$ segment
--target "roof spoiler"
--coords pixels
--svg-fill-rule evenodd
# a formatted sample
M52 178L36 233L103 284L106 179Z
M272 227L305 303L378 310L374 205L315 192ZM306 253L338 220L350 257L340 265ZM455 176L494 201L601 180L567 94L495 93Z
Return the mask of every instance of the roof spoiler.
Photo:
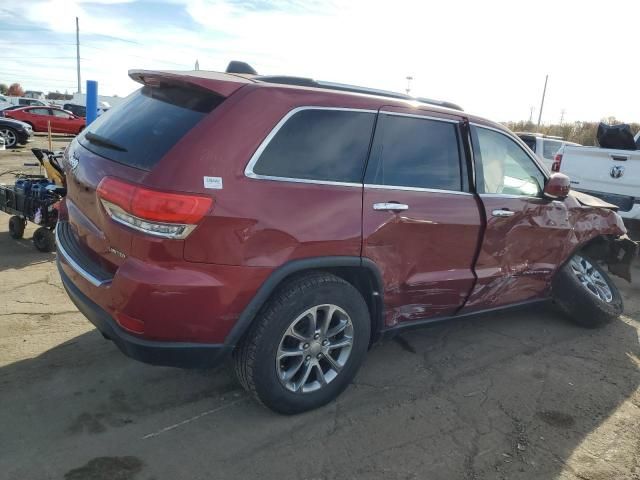
M252 80L232 74L216 72L200 71L181 71L137 70L131 70L128 72L131 79L143 85L153 87L165 83L187 86L191 88L199 88L211 91L222 96L227 97L246 84L253 83Z

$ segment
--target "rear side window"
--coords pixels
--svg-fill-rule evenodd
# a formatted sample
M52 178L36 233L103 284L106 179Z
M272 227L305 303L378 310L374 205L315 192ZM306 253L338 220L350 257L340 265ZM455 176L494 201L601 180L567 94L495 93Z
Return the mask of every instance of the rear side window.
M536 152L536 138L534 137L522 136L521 139L533 152Z
M341 110L305 109L293 114L279 130L263 150L253 168L253 172L258 175L299 179L356 183L361 182L375 119L375 113Z
M381 115L374 142L373 152L365 179L366 184L462 191L461 163L456 125L448 122L411 117L388 115Z
M208 91L168 85L156 87L145 86L127 97L124 101L100 116L77 138L83 146L96 154L117 162L140 169L149 170L189 131L201 120L221 103L224 98Z
M32 108L25 111L29 112L28 113L36 115L50 115L50 110L46 108Z

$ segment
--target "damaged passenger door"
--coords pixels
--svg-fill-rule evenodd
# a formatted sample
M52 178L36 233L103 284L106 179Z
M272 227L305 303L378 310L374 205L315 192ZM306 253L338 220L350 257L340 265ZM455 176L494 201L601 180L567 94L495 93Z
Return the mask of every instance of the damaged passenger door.
M488 309L542 298L547 295L551 277L558 265L564 260L565 252L564 244L571 232L568 209L564 201L544 199L543 193L546 177L537 163L514 138L505 132L486 126L471 124L471 132L474 155L476 186L486 217L486 229L475 267L477 281L465 305L463 312Z
M480 235L481 216L475 196L469 190L467 167L459 125L463 118L454 115L434 113L413 108L384 107L379 114L370 156L365 175L363 198L363 256L374 261L379 267L384 281L385 325L389 327L401 322L412 321L453 314L462 306L474 283L473 262Z

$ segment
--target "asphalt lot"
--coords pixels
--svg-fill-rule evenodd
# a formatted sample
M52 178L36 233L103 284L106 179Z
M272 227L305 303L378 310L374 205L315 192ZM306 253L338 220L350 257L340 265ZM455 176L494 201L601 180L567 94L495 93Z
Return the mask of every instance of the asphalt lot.
M289 418L275 414L251 401L236 382L229 364L215 370L184 370L148 366L128 359L91 327L66 297L54 266L55 255L36 252L29 238L34 229L30 224L22 242L8 236L8 215L0 213L0 434L0 479L136 480L187 479L550 479L640 479L640 283L618 282L626 304L626 316L600 330L586 330L571 325L550 306L445 324L408 333L373 348L355 382L338 400L317 411ZM18 153L0 151L0 171L33 160L27 148ZM636 280L640 282L640 262L633 266ZM56 148L69 140L57 137ZM41 136L34 144L45 145Z

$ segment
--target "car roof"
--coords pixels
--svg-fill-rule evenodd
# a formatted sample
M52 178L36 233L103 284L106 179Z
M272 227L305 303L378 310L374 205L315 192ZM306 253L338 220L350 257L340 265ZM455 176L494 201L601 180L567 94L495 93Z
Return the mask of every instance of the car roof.
M384 106L397 107L411 107L432 112L465 117L471 122L491 127L506 133L512 133L505 126L479 116L473 115L463 111L460 107L452 103L422 98L416 98L400 93L328 82L321 82L301 77L275 76L266 76L199 70L184 71L170 70L130 70L129 75L133 80L144 85L162 79L172 80L186 83L214 91L224 96L230 95L240 88L247 86L254 88L268 88L284 90L294 89L301 92L305 91L316 94L320 92L335 99L339 103L339 98L347 96L354 97L364 100L369 99L372 108L378 109Z

